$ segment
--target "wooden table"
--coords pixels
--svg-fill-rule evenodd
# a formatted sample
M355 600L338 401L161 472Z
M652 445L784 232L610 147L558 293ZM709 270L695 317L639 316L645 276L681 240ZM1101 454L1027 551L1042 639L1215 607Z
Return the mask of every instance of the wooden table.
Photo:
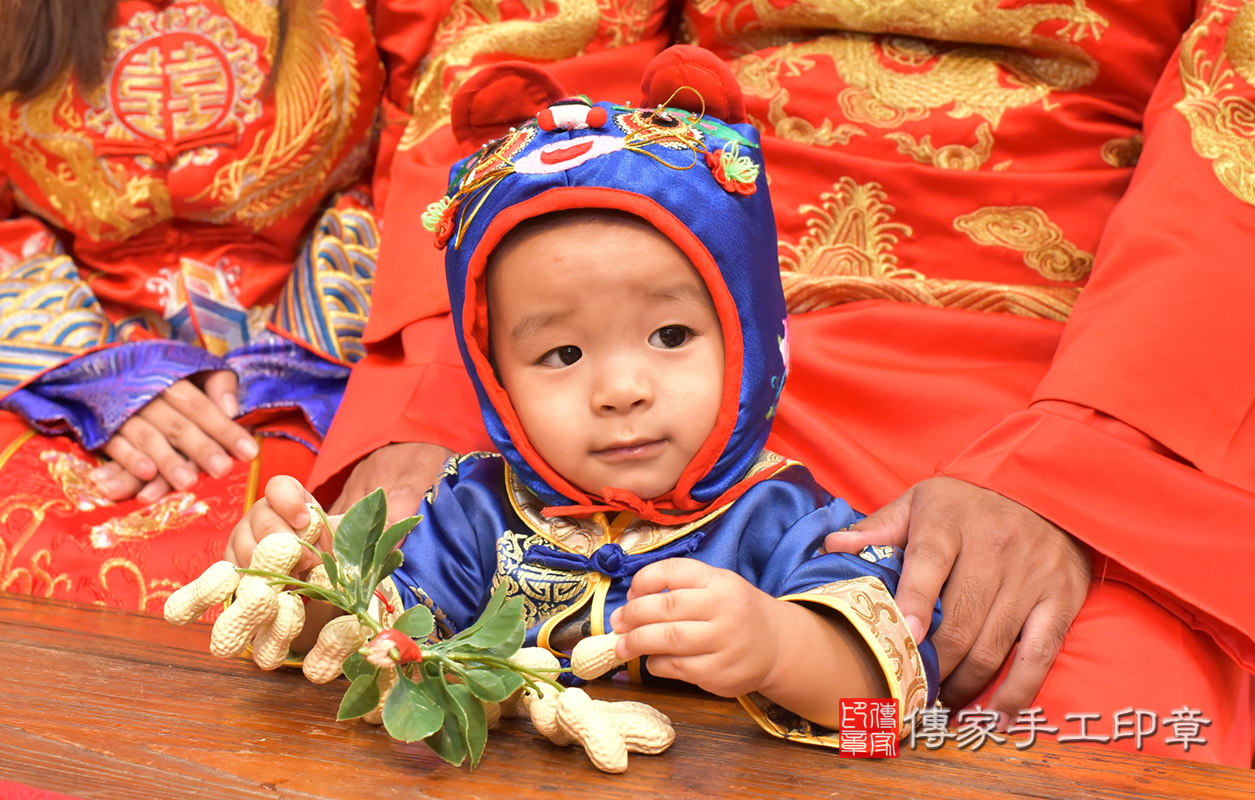
M678 735L670 751L660 756L632 756L626 775L597 773L581 752L549 745L522 720L508 720L490 734L483 762L475 773L450 767L420 744L395 743L380 729L357 722L338 724L333 719L344 685L312 686L296 671L265 674L245 660L219 660L207 654L208 625L177 628L142 614L0 594L0 778L90 800L97 798L407 798L645 798L664 797L771 798L1110 798L1131 796L1198 799L1255 796L1253 772L1046 742L1019 751L1009 744L972 751L955 748L905 750L898 760L842 759L833 751L776 741L761 732L733 702L686 690L650 691L608 682L593 687L601 699L646 699L673 718Z

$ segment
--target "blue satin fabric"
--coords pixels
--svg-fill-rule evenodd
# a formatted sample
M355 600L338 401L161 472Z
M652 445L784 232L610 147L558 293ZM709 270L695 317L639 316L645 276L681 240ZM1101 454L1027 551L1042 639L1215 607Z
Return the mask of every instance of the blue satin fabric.
M423 517L401 545L405 561L393 577L405 606L425 604L435 611L441 633L446 636L465 628L479 616L496 584L507 583L514 594L524 596L529 619L525 645L535 645L542 625L549 619L575 607L581 594L575 586L592 572L611 577L602 623L609 630L609 615L624 603L633 573L664 557L686 557L735 572L773 597L805 593L831 583L866 576L878 578L893 594L901 573L901 551L865 550L862 556L819 553L824 537L863 518L843 501L832 498L801 465L795 465L754 486L709 523L652 551L627 555L615 545L605 545L588 557L569 551L532 530L514 510L506 494L504 461L497 455L477 454L448 465L445 476L418 509ZM938 670L935 648L927 636L920 644L931 703L937 694ZM934 609L929 634L941 623L940 605Z

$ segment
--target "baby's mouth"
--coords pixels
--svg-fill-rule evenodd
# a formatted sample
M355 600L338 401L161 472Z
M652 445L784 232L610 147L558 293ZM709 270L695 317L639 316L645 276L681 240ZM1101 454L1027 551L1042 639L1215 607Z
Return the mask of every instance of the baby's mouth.
M652 457L658 454L667 445L667 440L642 438L628 441L614 443L607 447L592 451L593 455L602 459L612 461L624 461Z

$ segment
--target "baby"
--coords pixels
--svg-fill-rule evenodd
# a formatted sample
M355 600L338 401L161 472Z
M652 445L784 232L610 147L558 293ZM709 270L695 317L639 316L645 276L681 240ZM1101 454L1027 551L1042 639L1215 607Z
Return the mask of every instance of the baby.
M736 81L718 64L718 86L701 89L722 104L704 108L693 90L674 94L673 103L693 100L697 108L663 107L664 95L639 108L557 98L455 167L448 196L432 207L430 221L445 247L451 304L460 346L498 453L452 458L418 511L422 518L401 545L405 564L389 579L406 607L422 603L435 611L438 633L448 636L473 622L498 583L524 599L527 643L566 653L580 638L612 629L624 635L617 649L630 675L681 679L741 702L759 723L776 735L835 746L842 697L899 698L904 717L934 700L937 682L936 651L906 628L892 598L901 567L900 552L871 547L859 556L821 553L823 538L861 518L819 486L804 467L763 450L788 365L786 310L776 262L774 222L755 131L742 121ZM244 565L262 536L305 524L308 495L294 479L276 478L231 535L227 558ZM514 66L480 73L462 93L499 98L527 93L497 91L529 74ZM462 103L461 131L479 131L474 100ZM677 71L702 54L681 49ZM652 72L655 86L667 87L664 69Z

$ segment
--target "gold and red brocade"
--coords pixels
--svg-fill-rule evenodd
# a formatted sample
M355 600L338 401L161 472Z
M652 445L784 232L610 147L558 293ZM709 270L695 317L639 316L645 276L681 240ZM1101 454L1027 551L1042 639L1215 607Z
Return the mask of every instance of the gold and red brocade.
M109 67L103 85L87 92L70 79L28 101L0 94L0 181L8 180L16 210L44 221L56 233L113 322L140 318L158 332L187 264L205 265L229 283L228 301L249 310L276 302L312 220L332 193L369 178L375 115L383 80L367 8L362 0L293 3L280 73L272 76L279 21L273 4L257 0L210 2L138 2L122 0L109 39ZM0 249L19 252L26 229L0 220ZM129 326L127 335L145 335L140 326Z

